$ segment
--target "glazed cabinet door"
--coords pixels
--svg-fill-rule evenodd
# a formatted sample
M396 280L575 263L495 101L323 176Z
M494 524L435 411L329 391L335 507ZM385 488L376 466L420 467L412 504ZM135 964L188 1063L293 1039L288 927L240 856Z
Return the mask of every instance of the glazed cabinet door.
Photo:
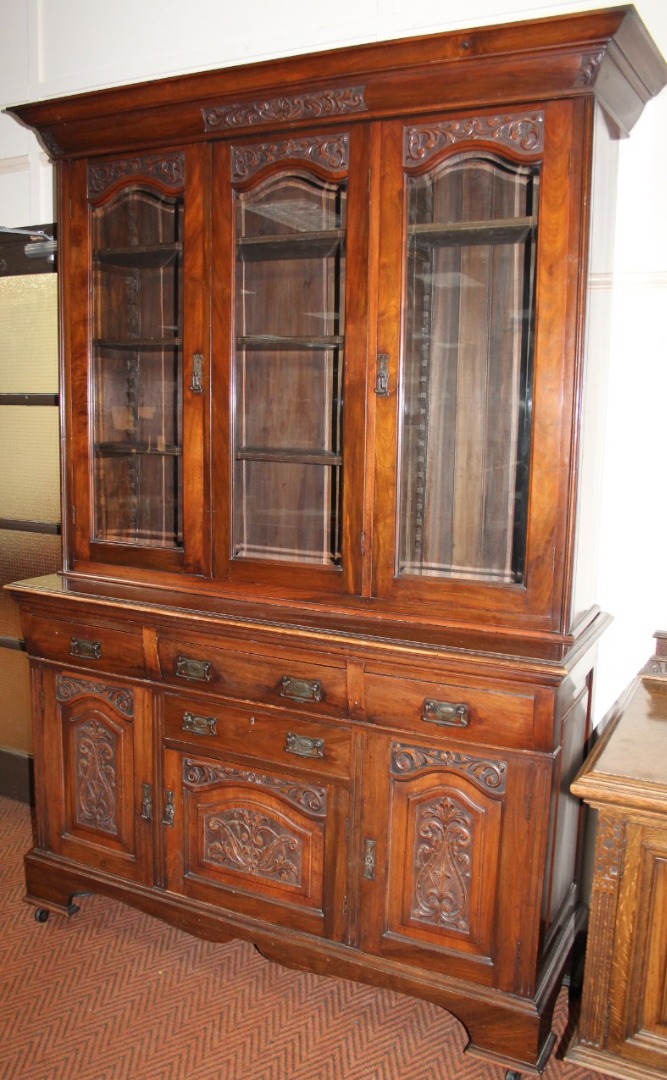
M549 763L536 757L532 762L499 750L443 741L415 742L373 734L367 740L362 836L361 917L363 947L377 954L505 990L528 994L534 989L539 903L549 797Z
M263 140L248 137L214 148L214 353L218 364L214 430L215 575L231 581L261 583L266 590L284 586L336 592L359 591L365 378L366 256L368 220L368 148L361 131L354 129Z
M167 858L167 887L174 892L226 909L241 919L248 917L342 941L346 932L346 864L345 843L348 809L348 789L319 774L316 768L305 772L287 762L251 762L236 754L222 752L215 756L195 747L191 751L171 749L165 751L164 827ZM306 736L295 751L313 755L311 742Z
M66 345L70 408L67 419L72 473L67 476L72 505L71 525L74 563L91 561L166 570L202 571L205 567L203 426L208 393L207 284L204 279L207 164L206 147L127 158L76 162L66 177L66 192L74 208L63 248L69 270L64 283L64 298L70 314Z
M43 719L36 749L43 772L47 844L51 851L83 865L147 885L152 879L153 766L152 761L152 706L150 696L144 688L115 683L109 676L42 669Z
M581 252L580 179L572 168L571 147L582 114L573 102L563 102L526 109L399 121L383 125L379 297L377 429L383 452L376 455L376 498L373 591L390 602L432 604L485 620L490 616L546 626L560 614L559 573L565 549L573 400L571 387L576 384L576 295L569 275Z

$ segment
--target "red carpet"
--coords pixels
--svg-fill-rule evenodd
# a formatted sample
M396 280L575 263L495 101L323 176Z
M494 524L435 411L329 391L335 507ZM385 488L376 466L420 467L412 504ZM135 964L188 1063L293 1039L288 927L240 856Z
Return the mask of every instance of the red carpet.
M217 945L197 940L117 902L96 896L81 898L79 914L68 920L52 915L46 924L38 924L23 901L22 856L32 841L29 811L25 805L0 797L0 884L3 900L0 916L0 1077L4 1080L503 1080L505 1071L464 1056L465 1032L458 1022L437 1007L401 995L330 978L293 972L266 961L248 944ZM545 1080L593 1080L599 1076L552 1057L544 1074ZM564 993L557 1015L559 1036L566 1022Z

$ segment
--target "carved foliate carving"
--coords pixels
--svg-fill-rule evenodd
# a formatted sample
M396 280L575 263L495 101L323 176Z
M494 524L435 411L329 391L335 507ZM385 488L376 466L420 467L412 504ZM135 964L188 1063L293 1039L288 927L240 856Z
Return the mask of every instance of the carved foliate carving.
M392 743L391 752L391 774L398 776L411 774L419 770L435 766L457 770L473 780L481 789L502 794L505 790L507 765L505 761L498 761L469 755L446 749L435 749Z
M282 797L299 809L314 817L325 817L327 809L327 793L326 788L306 783L225 765L212 765L185 758L182 769L183 781L189 788L196 788L219 782L242 781L256 785Z
M596 832L595 861L595 888L615 893L618 889L619 877L623 854L625 830L624 823L603 816L599 819Z
M604 57L604 52L599 52L581 57L578 72L574 82L574 87L587 87L592 85L595 81L601 63Z
M433 123L427 123L406 127L404 133L404 165L409 166L423 163L445 148L463 142L485 142L511 149L516 153L531 157L541 152L544 145L544 112L537 111L528 114L520 113L446 120Z
M416 815L414 861L415 875L411 914L413 918L438 926L468 932L470 925L470 898L471 854L474 838L474 816L457 800L448 796L421 804Z
M93 694L103 698L107 701L119 712L130 719L133 715L133 689L108 685L101 683L62 675L58 675L56 681L56 697L59 702L66 703L79 696L86 694Z
M117 836L117 764L116 760L117 738L111 730L93 718L75 726L73 738L73 748L77 788L76 797L76 821L78 825L94 828Z
M302 879L302 841L281 823L262 812L243 808L233 808L226 811L206 815L203 822L204 836L204 858L220 866L284 884L300 886Z
M345 115L367 111L364 95L364 86L355 86L322 90L237 103L202 108L205 131L246 127L260 124Z
M102 194L112 185L120 180L148 178L158 181L162 186L176 191L182 189L184 183L185 161L184 154L179 152L167 156L161 155L148 155L89 165L88 172L88 194L94 196Z
M667 679L667 659L653 655L646 663L642 670L642 674L656 678Z
M232 176L234 180L245 180L267 165L286 160L308 162L316 165L331 173L339 173L347 168L349 155L349 138L347 134L330 136L317 136L286 139L241 146L233 146L232 151Z

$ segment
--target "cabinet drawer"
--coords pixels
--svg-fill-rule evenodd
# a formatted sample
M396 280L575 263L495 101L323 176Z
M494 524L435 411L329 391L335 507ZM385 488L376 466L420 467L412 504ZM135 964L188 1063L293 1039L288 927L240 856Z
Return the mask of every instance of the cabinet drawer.
M306 767L313 772L348 778L350 774L351 752L351 736L349 730L337 725L326 725L297 718L221 706L207 701L167 694L164 698L164 737L173 741L186 742L192 747L199 747L270 762L280 768Z
M163 679L175 684L205 687L219 694L294 709L337 716L347 716L347 685L345 669L304 661L298 657L284 655L277 657L217 648L204 644L161 638L157 644Z
M365 696L367 717L370 721L421 733L426 737L455 735L457 739L468 738L476 742L501 743L511 747L524 748L532 745L533 733L534 701L532 695L479 689L458 685L400 678L368 673L365 682Z
M30 616L24 622L24 632L28 651L31 655L79 667L109 671L118 674L143 677L145 673L143 638L140 630L128 631L78 622L34 617Z

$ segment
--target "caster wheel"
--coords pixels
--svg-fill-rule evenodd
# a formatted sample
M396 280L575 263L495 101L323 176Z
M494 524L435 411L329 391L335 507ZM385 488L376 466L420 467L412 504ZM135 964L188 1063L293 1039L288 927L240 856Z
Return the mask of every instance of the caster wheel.
M505 1076L505 1080L521 1080L521 1075L519 1072L512 1070L508 1070Z
M35 920L39 923L45 923L48 919L50 914L48 910L43 908L36 908L34 915Z

